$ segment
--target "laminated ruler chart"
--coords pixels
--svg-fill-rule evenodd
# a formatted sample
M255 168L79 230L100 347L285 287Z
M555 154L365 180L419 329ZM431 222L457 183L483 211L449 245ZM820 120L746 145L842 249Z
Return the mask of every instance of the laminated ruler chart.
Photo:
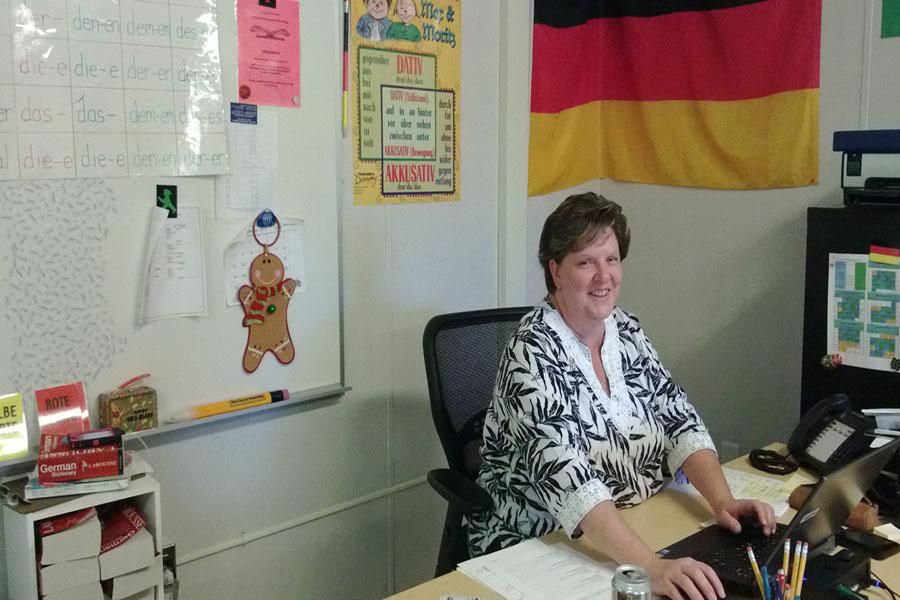
M222 96L215 3L204 0L141 0L0 0L0 179L218 174L228 171L225 115Z

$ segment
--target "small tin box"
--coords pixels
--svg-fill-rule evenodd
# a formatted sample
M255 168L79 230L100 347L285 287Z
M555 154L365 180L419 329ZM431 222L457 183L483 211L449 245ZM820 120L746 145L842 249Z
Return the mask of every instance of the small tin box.
M100 394L98 399L100 418L100 427L116 427L122 429L126 433L155 428L158 424L157 395L155 389L145 386L136 386L116 390L112 392Z

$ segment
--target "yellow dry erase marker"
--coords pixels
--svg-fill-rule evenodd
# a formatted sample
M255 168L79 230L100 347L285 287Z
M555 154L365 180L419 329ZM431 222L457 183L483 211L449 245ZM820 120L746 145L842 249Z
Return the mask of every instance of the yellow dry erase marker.
M255 395L229 400L210 403L191 408L167 420L174 423L194 420L254 407L282 401L289 399L289 390L278 390Z

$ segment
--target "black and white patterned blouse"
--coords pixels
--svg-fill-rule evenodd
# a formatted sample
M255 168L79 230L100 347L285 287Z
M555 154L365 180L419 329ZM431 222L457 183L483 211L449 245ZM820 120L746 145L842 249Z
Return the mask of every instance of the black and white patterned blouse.
M486 415L479 484L490 493L494 503L492 511L472 517L468 523L471 555L483 554L496 541L502 548L562 527L569 536L580 535L578 525L586 514L601 501L613 500L618 507L637 505L662 488L662 464L665 459L673 474L691 453L715 446L695 409L688 403L684 390L673 381L634 316L618 308L605 320L606 333L600 352L611 392L607 396L594 373L588 347L582 344L555 309L545 302L524 316L500 363L494 397Z

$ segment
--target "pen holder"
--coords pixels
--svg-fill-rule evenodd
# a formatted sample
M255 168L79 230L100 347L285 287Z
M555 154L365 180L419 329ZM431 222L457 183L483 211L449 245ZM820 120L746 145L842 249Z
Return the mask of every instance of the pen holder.
M844 524L850 527L860 530L870 532L879 524L878 517L878 506L863 498L853 509ZM789 504L791 508L798 509L803 505L810 493L813 487L810 483L796 487L791 493L789 497Z

